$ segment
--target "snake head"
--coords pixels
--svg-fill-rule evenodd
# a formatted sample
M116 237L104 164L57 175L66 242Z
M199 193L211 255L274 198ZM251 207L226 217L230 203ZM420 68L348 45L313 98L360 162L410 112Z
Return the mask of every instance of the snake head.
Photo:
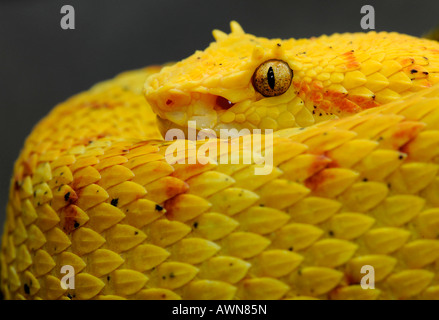
M285 128L306 127L322 121L343 117L396 100L439 82L438 44L433 41L396 33L377 32L336 34L307 39L292 39L286 40L261 38L245 33L237 22L231 22L231 33L227 34L217 30L212 31L216 41L203 51L198 51L188 58L168 67L147 79L144 90L147 100L157 115L162 134L173 127L186 131L188 123L195 123L196 129L212 129L218 136L221 129L270 129L277 130Z
M245 33L237 22L232 21L230 35L218 30L212 31L216 41L203 51L197 51L189 57L171 66L163 68L161 72L148 78L145 84L144 92L147 100L157 115L160 129L163 135L169 128L178 128L185 131L188 121L194 121L197 130L212 129L218 134L221 129L241 129L246 128L277 129L298 126L292 111L298 113L303 107L303 101L298 97L292 83L295 66L287 61L294 61L286 54L298 40L286 40L261 38Z

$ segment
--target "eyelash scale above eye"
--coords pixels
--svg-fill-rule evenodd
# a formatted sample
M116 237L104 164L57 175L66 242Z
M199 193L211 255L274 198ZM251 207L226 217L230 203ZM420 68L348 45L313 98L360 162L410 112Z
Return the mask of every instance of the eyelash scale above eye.
M255 89L264 96L269 97L281 95L287 91L291 84L293 76L293 72L287 63L281 60L276 60L268 60L263 63L256 69L252 79L252 82Z

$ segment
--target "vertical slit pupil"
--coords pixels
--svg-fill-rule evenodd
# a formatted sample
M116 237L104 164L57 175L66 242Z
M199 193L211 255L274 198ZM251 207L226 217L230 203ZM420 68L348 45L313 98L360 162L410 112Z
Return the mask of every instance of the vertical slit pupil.
M273 90L275 86L275 79L274 72L272 67L269 67L267 74L267 77L268 83L271 89Z

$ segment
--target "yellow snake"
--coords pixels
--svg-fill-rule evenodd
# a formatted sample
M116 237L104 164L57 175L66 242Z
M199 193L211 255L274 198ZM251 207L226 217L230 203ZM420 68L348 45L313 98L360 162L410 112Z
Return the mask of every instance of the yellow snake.
M1 246L1 292L9 299L439 299L439 84L439 42L395 33L376 32L332 35L308 39L268 39L246 34L236 22L231 22L231 34L214 30L215 43L176 64L127 72L75 96L60 104L32 130L14 167ZM188 121L196 121L196 130L208 129L218 134L224 129L273 129L273 170L267 175L255 175L259 162L223 164L218 161L170 164L166 159L166 149L174 143L190 144L186 140L163 141L159 132L165 133L171 128L180 128L186 135ZM375 273L375 289L365 289L361 287L364 265L373 266ZM74 267L75 288L62 287L62 266ZM200 150L205 141L197 141L194 146ZM225 141L231 145L246 137Z

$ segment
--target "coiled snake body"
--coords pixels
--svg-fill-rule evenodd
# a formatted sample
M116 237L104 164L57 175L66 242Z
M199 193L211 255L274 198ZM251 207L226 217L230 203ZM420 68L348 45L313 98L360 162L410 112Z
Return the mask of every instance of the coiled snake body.
M408 299L439 299L439 85L439 42L394 33L338 34L309 39L287 40L258 38L245 33L235 21L230 34L214 31L216 41L207 48L176 64L124 73L60 104L33 129L14 167L1 248L1 289L7 299ZM195 121L197 130L208 129L217 134L222 129L273 129L273 169L268 175L254 175L255 163L167 163L165 156L171 141L162 141L160 133L177 127L187 134L186 123ZM374 267L375 289L362 289L362 266ZM61 268L66 265L74 267L75 288L63 288Z

